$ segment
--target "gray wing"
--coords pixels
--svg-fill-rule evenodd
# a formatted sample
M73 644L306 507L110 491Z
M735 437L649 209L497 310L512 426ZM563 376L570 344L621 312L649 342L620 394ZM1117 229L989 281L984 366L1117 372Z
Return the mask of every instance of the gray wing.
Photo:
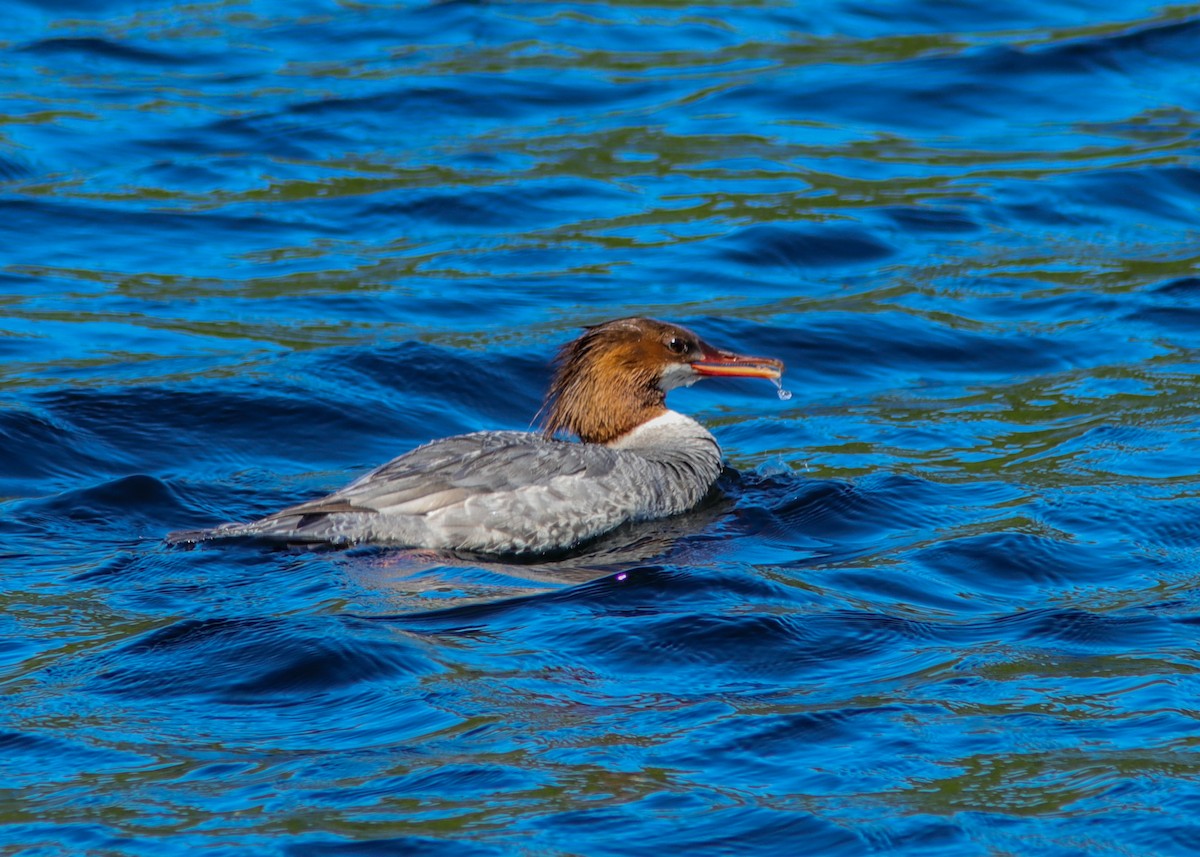
M228 525L206 532L205 538L250 535L287 541L346 542L376 541L501 553L540 551L577 543L637 515L638 496L614 496L609 477L629 469L628 455L602 447L550 440L528 432L482 432L435 441L394 459L332 494L288 508L248 524ZM195 541L197 534L183 533L176 541Z
M558 477L578 476L591 480L602 479L617 466L618 454L600 447L550 440L528 432L480 432L434 441L390 461L329 496L278 513L317 513L327 504L342 512L344 504L391 514L427 514L481 495L512 492L546 483Z

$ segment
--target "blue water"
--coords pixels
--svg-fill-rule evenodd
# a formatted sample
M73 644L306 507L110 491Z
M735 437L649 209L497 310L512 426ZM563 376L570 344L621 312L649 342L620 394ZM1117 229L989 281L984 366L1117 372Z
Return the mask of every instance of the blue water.
M670 2L202 3L9 0L0 58L0 673L0 852L27 855L866 855L1170 855L1200 848L1200 74L1200 5L1089 0L678 4ZM787 361L788 402L763 381L714 380L671 396L718 435L731 465L710 503L675 520L624 530L556 562L513 565L415 550L278 551L251 544L185 551L163 546L166 531L252 517L319 494L432 437L482 428L527 428L538 407L553 351L581 325L633 313L683 322L714 343Z

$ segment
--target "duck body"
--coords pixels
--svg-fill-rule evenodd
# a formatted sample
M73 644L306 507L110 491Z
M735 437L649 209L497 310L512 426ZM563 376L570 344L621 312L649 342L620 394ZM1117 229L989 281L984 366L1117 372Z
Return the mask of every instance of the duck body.
M484 431L435 440L394 459L327 497L294 506L253 522L224 525L204 532L171 534L174 543L246 536L292 543L382 543L492 554L536 554L568 549L630 521L650 520L677 514L697 505L721 471L721 452L714 437L696 421L671 411L618 446L572 443L530 432Z
M289 543L386 544L502 555L531 555L567 550L624 524L671 516L693 508L708 492L723 468L717 440L697 421L664 407L665 392L709 374L778 378L783 364L768 358L747 358L709 347L684 328L648 319L624 319L593 328L563 350L546 406L549 411L544 432L482 431L432 441L390 461L330 495L293 506L254 521L170 534L167 541L177 544L246 537ZM554 436L564 430L581 437L579 443Z

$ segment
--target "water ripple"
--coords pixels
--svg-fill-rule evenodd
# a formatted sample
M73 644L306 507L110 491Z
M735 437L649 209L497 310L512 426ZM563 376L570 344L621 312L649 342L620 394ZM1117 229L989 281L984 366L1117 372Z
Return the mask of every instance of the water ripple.
M1197 556L1198 163L1194 57L1200 14L1188 3L870 4L473 3L156 5L59 0L9 4L0 103L0 529L6 588L0 599L1 748L20 807L0 822L0 849L45 854L564 854L721 853L1138 855L1188 853L1195 831ZM571 552L533 562L408 549L282 550L251 544L181 552L161 543L165 531L258 515L327 491L430 438L485 428L528 429L539 407L554 351L582 325L636 313L683 321L714 343L785 360L787 403L767 384L717 379L670 396L715 433L730 465L705 503L674 520L633 524Z

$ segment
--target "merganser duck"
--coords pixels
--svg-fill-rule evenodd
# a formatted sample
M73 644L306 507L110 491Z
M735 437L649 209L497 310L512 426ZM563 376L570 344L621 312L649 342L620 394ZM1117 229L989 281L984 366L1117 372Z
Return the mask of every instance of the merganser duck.
M704 497L722 470L721 451L715 438L699 422L665 407L666 392L712 375L780 379L784 366L778 359L742 356L711 346L682 326L636 316L592 326L558 352L555 374L540 413L545 413L542 432L483 431L432 441L392 460L328 496L301 503L252 522L224 524L212 529L171 533L166 540L177 545L243 536L285 543L380 544L504 555L533 555L568 550L628 522L668 517L690 509ZM578 443L558 439L560 433L578 436Z

